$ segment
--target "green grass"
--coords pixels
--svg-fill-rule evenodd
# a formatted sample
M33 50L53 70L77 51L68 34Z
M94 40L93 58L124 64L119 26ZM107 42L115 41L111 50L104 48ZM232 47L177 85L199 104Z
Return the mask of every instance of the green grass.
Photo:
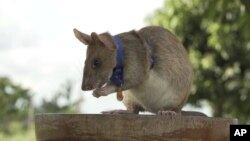
M34 128L32 128L26 131L19 131L12 135L6 135L0 132L0 141L36 141L35 135L35 131Z

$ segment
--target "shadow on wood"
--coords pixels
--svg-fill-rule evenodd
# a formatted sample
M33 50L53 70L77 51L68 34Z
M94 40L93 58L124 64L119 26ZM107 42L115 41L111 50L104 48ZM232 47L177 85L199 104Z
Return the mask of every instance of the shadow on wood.
M217 118L186 116L176 116L172 117L155 115L98 115L64 114L40 114L35 116L36 133L37 141L229 141L229 124L238 124L236 119L221 118Z

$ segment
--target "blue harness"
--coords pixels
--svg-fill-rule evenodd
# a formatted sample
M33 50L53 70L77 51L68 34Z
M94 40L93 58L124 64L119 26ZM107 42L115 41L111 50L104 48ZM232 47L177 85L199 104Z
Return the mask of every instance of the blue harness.
M115 85L120 87L124 84L123 73L122 58L123 60L123 46L121 41L119 37L117 36L119 35L115 35L114 38L114 40L118 48L117 50L116 57L116 63L117 61L115 68L114 67L112 75L110 79ZM151 56L150 59L151 69L154 63L154 60L152 54L152 48L150 48L150 52Z
M122 86L124 84L123 73L122 58L123 60L123 47L122 43L120 39L116 34L114 37L114 40L118 48L117 50L116 57L116 63L117 61L115 68L114 67L112 75L110 79L116 86Z

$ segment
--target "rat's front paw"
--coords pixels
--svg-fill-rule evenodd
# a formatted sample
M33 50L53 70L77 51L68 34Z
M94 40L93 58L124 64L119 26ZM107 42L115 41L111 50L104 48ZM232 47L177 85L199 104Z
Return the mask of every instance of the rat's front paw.
M106 96L107 95L104 89L100 88L93 91L93 96L97 98L99 98L101 96Z

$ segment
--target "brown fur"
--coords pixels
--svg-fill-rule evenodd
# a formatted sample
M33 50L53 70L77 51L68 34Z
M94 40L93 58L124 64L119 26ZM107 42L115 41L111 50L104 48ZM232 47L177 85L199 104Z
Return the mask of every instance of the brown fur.
M124 84L122 88L124 91L124 98L123 102L129 111L136 113L140 111L145 110L156 113L161 110L171 110L176 112L180 112L188 97L191 87L193 76L192 67L190 63L185 49L175 36L167 30L161 27L150 26L142 29L137 32L133 31L118 34L123 44L124 50L123 66L124 72ZM98 35L92 32L91 37L91 42L89 42L90 36L82 35L75 30L75 34L78 39L84 43L88 43L87 57L85 65L83 82L82 86L83 90L88 90L95 89L93 95L97 97L107 95L116 91L118 88L109 81L113 69L116 63L116 55L115 53L117 48L111 35L107 33L105 33ZM99 70L91 68L91 64L96 57L100 58L103 62L102 66ZM154 65L152 69L150 69L150 49L151 47L154 59ZM108 83L107 85L103 87L104 83Z

